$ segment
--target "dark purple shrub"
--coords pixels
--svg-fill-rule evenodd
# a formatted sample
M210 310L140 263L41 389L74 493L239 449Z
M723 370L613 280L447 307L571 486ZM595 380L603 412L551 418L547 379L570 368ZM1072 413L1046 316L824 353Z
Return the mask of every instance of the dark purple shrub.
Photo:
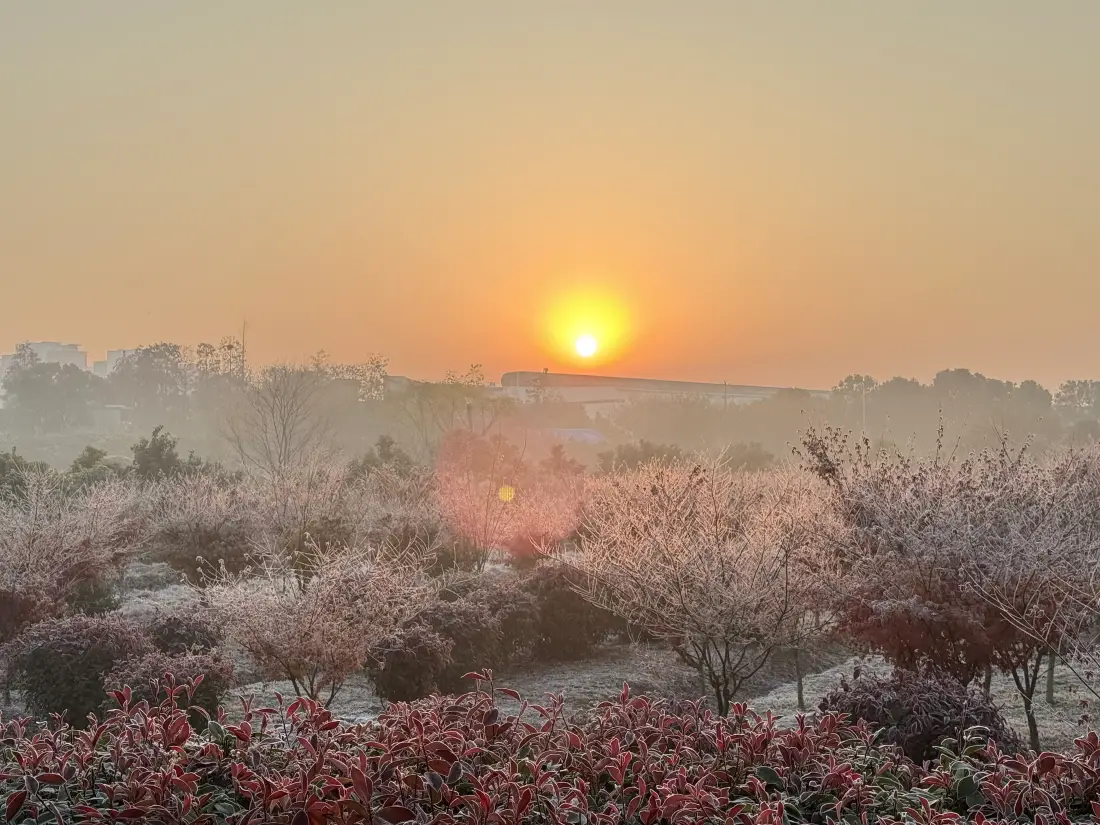
M547 564L538 567L525 581L524 589L534 596L538 609L538 622L536 633L535 652L542 659L571 660L585 658L599 645L612 636L625 630L625 624L608 611L592 604L575 590L581 574L563 565Z
M421 617L420 621L428 628L449 642L451 646L448 664L439 675L437 685L442 693L461 693L469 684L463 678L466 673L493 667L501 658L501 638L500 626L485 604L467 598L454 601L439 601Z
M919 672L896 670L887 678L862 676L850 682L844 681L841 687L824 697L819 706L822 712L846 714L854 720L863 720L882 732L882 741L899 746L911 760L921 762L939 757L936 747L948 740L961 742L967 730L977 728L970 736L995 740L1001 750L1015 753L1022 747L1019 738L1008 726L997 707L980 693L968 689L950 676L929 671Z

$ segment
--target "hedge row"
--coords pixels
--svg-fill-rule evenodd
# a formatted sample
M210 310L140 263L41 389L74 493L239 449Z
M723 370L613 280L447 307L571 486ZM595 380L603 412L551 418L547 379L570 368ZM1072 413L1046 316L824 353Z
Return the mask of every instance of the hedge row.
M485 673L475 693L392 706L374 723L346 727L317 703L302 699L270 708L245 707L242 720L231 724L223 713L201 733L192 729L185 706L196 687L192 681L170 686L168 698L152 708L123 688L113 696L120 706L84 732L57 723L40 730L27 722L0 722L0 809L9 822L118 822L267 825L410 823L490 825L565 823L600 825L772 825L818 822L942 825L963 821L985 824L1092 822L1100 813L1100 739L1094 733L1078 741L1075 755L1042 754L1029 759L1001 753L995 744L963 742L927 768L916 765L894 746L879 744L869 727L833 713L787 730L739 705L725 718L687 702L675 706L622 692L616 701L605 703L584 723L568 722L559 699L509 715L496 705L496 696L510 691L494 690Z

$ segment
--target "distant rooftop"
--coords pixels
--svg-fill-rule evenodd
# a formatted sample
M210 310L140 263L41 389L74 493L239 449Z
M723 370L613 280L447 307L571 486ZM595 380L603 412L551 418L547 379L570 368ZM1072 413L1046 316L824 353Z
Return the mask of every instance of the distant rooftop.
M586 374L573 374L527 371L506 372L501 379L501 386L505 388L600 388L643 393L663 393L677 395L731 395L769 397L787 388L733 384L609 376ZM826 395L828 391L808 390L812 395Z

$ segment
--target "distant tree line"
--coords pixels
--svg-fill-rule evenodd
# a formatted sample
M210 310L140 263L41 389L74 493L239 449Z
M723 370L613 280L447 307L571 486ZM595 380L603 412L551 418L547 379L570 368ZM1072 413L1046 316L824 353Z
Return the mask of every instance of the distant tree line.
M566 445L567 454L592 469L631 468L650 458L702 451L722 455L746 469L761 469L786 456L807 427L829 425L863 433L877 446L911 447L925 453L939 443L967 452L1000 444L1028 444L1037 455L1061 446L1080 446L1100 442L1100 380L1067 380L1054 393L1033 381L1005 382L965 369L942 370L928 384L900 376L881 382L867 375L849 375L825 395L783 389L769 399L749 404L718 404L700 397L638 399L593 420L581 404L564 401L557 393L536 385L523 405L492 391L479 364L436 381L410 381L387 388L386 359L376 355L359 364L333 364L322 351L306 363L255 368L247 363L241 341L228 339L191 348L162 342L128 352L104 378L72 366L41 362L29 345L21 345L1 383L5 406L0 411L0 439L60 467L87 442L107 452L123 452L135 436L161 426L175 434L185 451L245 466L290 465L319 446L362 457L385 435L416 462L434 462L448 433L458 430L480 437L504 437L543 458L555 440L545 434L556 429L591 428L604 434L603 445Z

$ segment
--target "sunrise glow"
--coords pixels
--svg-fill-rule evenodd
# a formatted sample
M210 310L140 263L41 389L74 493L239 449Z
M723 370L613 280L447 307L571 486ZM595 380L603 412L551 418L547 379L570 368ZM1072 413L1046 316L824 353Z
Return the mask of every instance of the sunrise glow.
M548 302L543 337L548 355L562 363L583 363L588 366L604 365L615 362L627 351L633 339L634 315L623 298L609 291L592 287L564 292Z

